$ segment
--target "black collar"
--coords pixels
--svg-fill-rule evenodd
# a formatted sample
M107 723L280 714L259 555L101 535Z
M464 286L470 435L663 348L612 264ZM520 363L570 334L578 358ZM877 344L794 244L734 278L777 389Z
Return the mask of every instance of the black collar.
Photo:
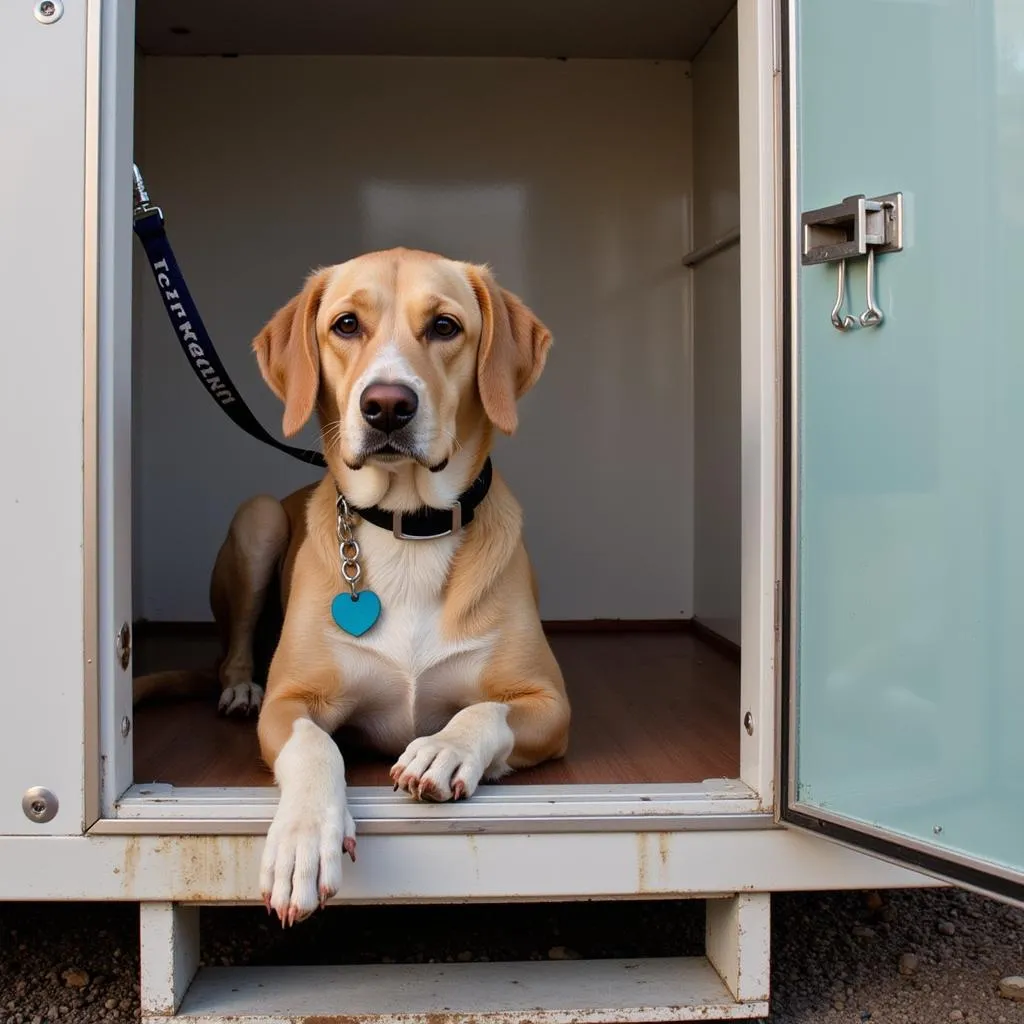
M488 456L479 475L466 491L461 494L452 508L446 509L423 507L413 512L394 512L374 506L366 509L350 505L351 510L365 521L378 527L392 531L396 538L404 540L424 540L437 539L457 533L473 521L475 511L483 501L488 493L492 479L492 464Z

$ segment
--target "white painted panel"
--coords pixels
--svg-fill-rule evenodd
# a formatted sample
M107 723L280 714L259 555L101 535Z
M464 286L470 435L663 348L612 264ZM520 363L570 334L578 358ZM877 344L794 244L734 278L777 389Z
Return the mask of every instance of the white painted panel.
M524 835L393 835L360 837L357 862L346 865L340 902L409 902L626 897L680 897L748 891L769 892L833 889L896 888L938 884L934 879L793 829L771 829L643 833L587 833ZM0 900L80 899L146 901L259 902L259 862L265 840L260 836L102 836L0 840L0 862L11 867L0 875Z
M83 582L83 364L85 213L86 5L68 2L61 21L43 26L32 15L32 4L0 3L0 135L3 151L0 197L0 307L4 312L4 364L0 376L0 433L5 440L0 481L0 562L3 582L0 653L0 833L77 833L83 825L84 709ZM22 794L37 785L55 792L61 809L48 825L31 823L21 811Z
M694 613L708 626L734 642L740 641L740 499L741 406L740 401L740 253L737 245L711 257L694 268L694 374L695 466ZM695 247L706 245L732 231L739 223L739 169L737 20L735 9L722 23L693 63L694 115L694 201Z
M299 1019L350 1024L468 1024L481 1021L498 1024L632 1024L643 1022L735 1020L762 1016L769 1009L765 996L739 1003L705 957L653 958L634 959L601 959L570 961L312 966L207 967L200 970L181 1007L179 1020L201 1024L215 1024L226 1019L239 1024L288 1024Z
M296 291L309 267L400 242L492 264L501 282L523 296L554 331L555 345L544 378L525 401L519 437L499 445L497 462L526 508L527 539L540 576L543 615L556 619L680 617L692 611L692 468L689 273L679 264L691 237L690 85L687 64L668 62L255 57L234 59L146 58L142 75L142 166L210 331L236 382L263 422L276 429L281 409L259 379L248 343L270 314ZM284 493L310 479L309 469L246 438L209 400L180 355L151 281L143 281L136 347L136 612L157 621L206 619L208 569L236 503L258 491Z

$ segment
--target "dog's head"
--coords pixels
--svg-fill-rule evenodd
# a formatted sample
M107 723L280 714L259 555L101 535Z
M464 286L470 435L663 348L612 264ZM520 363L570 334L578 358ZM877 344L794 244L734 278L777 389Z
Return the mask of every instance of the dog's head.
M318 408L327 458L337 455L348 468L411 462L438 472L467 441L486 444L492 425L508 435L517 428L517 401L542 374L552 334L518 298L498 286L487 268L459 262L429 253L400 249L365 255L311 274L301 292L274 315L252 344L266 383L284 403L283 428L286 437L296 434Z

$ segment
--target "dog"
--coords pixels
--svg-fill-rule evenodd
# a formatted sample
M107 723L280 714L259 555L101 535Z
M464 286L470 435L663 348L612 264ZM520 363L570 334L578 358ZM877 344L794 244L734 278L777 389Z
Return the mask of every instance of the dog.
M274 315L252 343L263 379L283 404L283 433L291 438L317 413L328 471L320 482L283 499L257 496L238 508L216 560L211 581L211 605L224 641L220 706L226 714L257 712L260 750L281 792L262 856L259 883L265 903L287 927L309 916L341 888L343 854L355 859L355 826L347 805L344 760L332 734L342 726L394 761L391 781L416 800L447 801L471 797L480 782L566 754L571 713L563 678L540 623L536 582L523 541L521 507L489 461L494 430L510 435L517 429L517 401L539 380L552 342L551 333L521 300L497 284L488 268L417 250L397 249L367 254L311 273L300 293ZM276 584L284 619L263 690L254 679L254 644L259 618Z

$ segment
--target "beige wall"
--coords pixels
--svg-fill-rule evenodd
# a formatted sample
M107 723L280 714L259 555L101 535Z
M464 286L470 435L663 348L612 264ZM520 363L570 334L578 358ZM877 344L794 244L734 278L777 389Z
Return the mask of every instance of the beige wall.
M499 446L496 461L525 506L528 544L539 573L545 618L679 618L693 613L693 370L689 273L679 263L692 238L691 80L686 62L244 57L142 59L139 96L141 125L136 152L211 334L237 385L265 426L278 430L281 409L260 380L248 343L267 318L297 290L309 268L378 247L402 244L438 249L456 257L490 262L503 284L522 294L554 331L556 341L545 376L523 405L520 436ZM206 619L208 571L236 503L256 492L284 493L312 478L309 469L245 437L209 400L178 349L150 277L137 275L135 341L135 612L155 620ZM703 303L695 319L705 346L714 336L733 347L732 307L720 319ZM722 112L716 108L698 122L708 145ZM707 407L706 386L697 408L721 421L729 405ZM735 110L731 122L716 127L735 152ZM730 284L708 282L732 301ZM738 437L738 409L728 437ZM701 199L697 231L707 217Z
M740 246L735 246L709 258L693 269L694 302L695 456L694 614L732 641L739 642L740 608L740 451L741 429L740 384ZM694 116L694 247L704 246L739 225L739 186L737 26L735 10L724 21L693 62Z

